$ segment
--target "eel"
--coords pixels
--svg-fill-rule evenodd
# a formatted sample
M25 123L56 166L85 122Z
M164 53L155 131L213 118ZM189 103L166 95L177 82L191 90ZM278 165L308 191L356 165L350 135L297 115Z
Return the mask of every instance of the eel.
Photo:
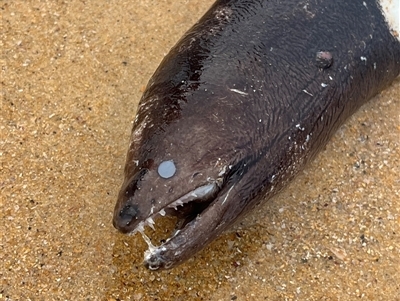
M369 0L346 1L318 0L217 0L205 14L178 42L165 57L149 81L140 101L134 122L124 171L125 177L114 209L113 224L120 232L131 234L141 232L149 247L144 256L144 265L151 270L172 268L185 261L201 250L257 205L276 195L325 145L338 127L363 104L390 84L400 74L399 1ZM177 216L176 226L171 236L155 247L143 232L145 226L153 226L158 216Z

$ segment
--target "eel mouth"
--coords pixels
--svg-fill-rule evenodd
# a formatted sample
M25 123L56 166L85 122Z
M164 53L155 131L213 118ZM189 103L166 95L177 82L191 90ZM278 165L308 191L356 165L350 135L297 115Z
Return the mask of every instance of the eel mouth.
M220 188L217 182L213 182L196 188L193 190L180 197L176 200L157 211L154 211L155 207L152 207L149 216L138 224L128 235L133 235L139 232L148 245L148 249L145 253L145 261L147 255L158 249L162 249L164 245L178 234L195 219L200 218L202 213L215 201ZM144 233L146 225L155 230L155 220L161 217L165 217L168 216L173 216L177 217L177 221L171 235L161 241L161 245L157 246L154 246L149 237ZM148 269L152 269L150 265Z
M171 216L175 216L179 219L176 225L176 230L180 230L187 224L202 212L213 202L214 198L218 191L218 186L215 182L210 184L204 185L197 188L182 196L173 202L162 208L158 211L154 213L154 207L151 208L150 215L149 217L139 223L128 235L132 235L138 232L143 233L145 226L148 226L154 230L155 219L159 217Z

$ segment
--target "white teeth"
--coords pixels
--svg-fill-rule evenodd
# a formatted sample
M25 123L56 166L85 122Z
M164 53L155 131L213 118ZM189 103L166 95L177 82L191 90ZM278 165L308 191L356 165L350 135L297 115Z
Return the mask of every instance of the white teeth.
M155 230L154 223L155 225L154 219L153 221L152 217L149 217L146 221L149 226L154 230Z
M141 221L133 231L128 234L131 235L132 235L136 233L137 232L143 233L144 229L144 223L142 220L142 223Z
M166 208L173 208L178 211L178 207L190 202L196 199L201 198L207 197L214 193L217 188L217 183L213 181L213 183L199 187L183 196L174 202L168 205ZM152 218L159 214L162 216L166 216L165 208L162 209L157 213L154 213L155 206L150 207L150 215L145 221L141 221L137 226L130 234L131 235L135 234L136 232L140 232L145 240L149 242L148 238L144 234L145 226L148 226L155 230L155 222ZM176 235L179 231L174 234Z
M141 232L141 234L143 238L147 244L149 248L150 252L151 251L155 249L155 246L152 244L150 239L143 232Z

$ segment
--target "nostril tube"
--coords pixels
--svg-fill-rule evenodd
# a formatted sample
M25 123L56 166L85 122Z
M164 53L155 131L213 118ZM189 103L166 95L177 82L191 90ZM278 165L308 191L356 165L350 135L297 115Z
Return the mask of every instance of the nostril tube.
M137 219L139 214L138 206L136 205L127 204L119 211L117 216L116 217L113 222L114 226L122 232L128 232L132 229L129 228L133 221Z

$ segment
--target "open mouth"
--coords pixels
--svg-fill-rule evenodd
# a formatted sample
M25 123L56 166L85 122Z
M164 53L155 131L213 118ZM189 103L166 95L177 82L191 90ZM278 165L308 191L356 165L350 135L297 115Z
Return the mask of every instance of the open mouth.
M209 206L218 191L218 187L216 183L212 183L207 185L201 186L190 192L184 195L175 201L166 206L157 212L153 212L154 208L153 206L150 213L151 215L145 220L140 222L134 230L129 233L130 236L138 232L143 233L145 226L150 226L154 231L155 218L162 216L178 216L178 222L176 226L177 230L181 229Z
M143 238L148 245L149 249L146 253L151 252L155 249L162 247L163 244L167 242L179 233L183 228L200 215L214 201L217 194L220 189L216 182L215 182L201 186L186 194L154 213L154 205L151 209L149 217L139 223L129 234L130 235L140 232ZM154 246L148 236L144 232L146 226L148 226L154 230L155 230L155 220L160 217L164 217L167 216L173 216L177 217L175 228L171 236L161 241L161 246Z

